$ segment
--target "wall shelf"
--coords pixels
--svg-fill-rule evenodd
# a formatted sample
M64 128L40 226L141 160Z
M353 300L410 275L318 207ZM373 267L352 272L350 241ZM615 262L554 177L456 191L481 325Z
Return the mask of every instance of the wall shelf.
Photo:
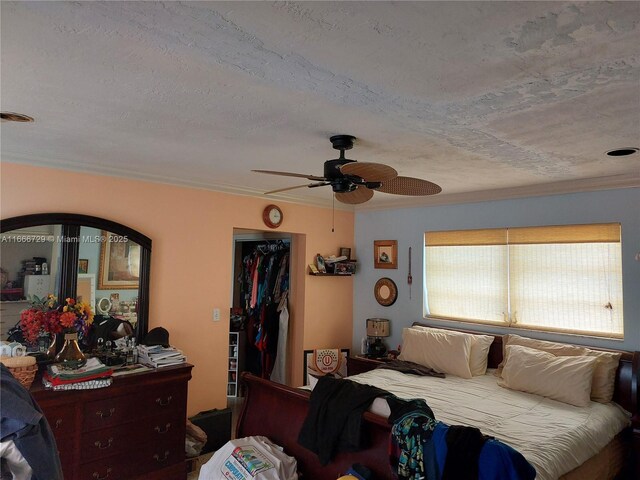
M326 276L345 277L349 277L353 275L354 274L348 273L339 274L333 273L320 273L322 272L317 273L309 272L309 275L314 276Z

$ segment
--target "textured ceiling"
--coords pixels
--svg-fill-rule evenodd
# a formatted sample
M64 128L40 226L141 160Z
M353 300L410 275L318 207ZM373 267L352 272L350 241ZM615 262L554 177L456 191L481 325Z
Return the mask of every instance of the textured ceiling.
M379 193L363 208L462 201L640 185L640 154L612 159L603 153L616 147L640 147L640 2L183 2L1 2L1 109L35 116L35 124L2 123L1 152L3 160L254 194L303 183L300 179L254 174L250 169L268 169L321 175L324 160L337 157L328 140L331 134L347 133L358 139L348 158L392 165L401 175L420 177L441 185L444 192L431 198L402 197ZM275 197L331 205L330 187L294 190Z

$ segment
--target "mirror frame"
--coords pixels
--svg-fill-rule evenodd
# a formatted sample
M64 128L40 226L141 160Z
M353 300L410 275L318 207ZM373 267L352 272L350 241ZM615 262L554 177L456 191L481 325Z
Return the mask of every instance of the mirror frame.
M42 225L62 225L61 236L79 239L81 226L91 227L127 237L141 246L141 255L137 311L136 337L138 341L142 340L148 330L149 294L150 281L151 251L152 242L150 238L139 232L125 225L103 218L79 214L61 213L42 213L11 217L0 221L0 233L6 233L13 230ZM61 261L59 293L61 298L75 298L77 287L77 274L79 254L79 241L64 241L61 246Z
M374 295L378 303L383 306L387 307L393 305L397 299L398 293L397 287L395 283L391 278L383 277L377 281L374 287ZM389 296L383 296L381 292L385 286L389 291Z

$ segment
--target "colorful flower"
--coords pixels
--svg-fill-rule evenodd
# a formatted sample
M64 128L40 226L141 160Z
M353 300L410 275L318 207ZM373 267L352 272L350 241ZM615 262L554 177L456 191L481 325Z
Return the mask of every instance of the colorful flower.
M41 299L35 296L30 301L32 307L22 312L20 324L25 340L29 343L34 344L41 332L45 332L55 334L60 333L64 330L77 332L80 339L87 335L93 321L94 315L90 305L83 302L78 302L72 298L67 298L64 305L57 305L57 298L50 293L47 297Z

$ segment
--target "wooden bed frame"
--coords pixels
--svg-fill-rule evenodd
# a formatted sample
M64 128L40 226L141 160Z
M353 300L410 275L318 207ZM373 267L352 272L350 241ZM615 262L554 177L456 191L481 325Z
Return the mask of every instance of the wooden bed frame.
M376 479L392 479L388 458L388 449L390 426L385 418L368 412L364 414L362 438L367 439L367 444L359 452L338 453L328 465L322 466L316 454L308 450L297 443L298 434L308 412L310 391L293 388L262 379L244 372L242 378L246 386L246 399L236 427L236 438L255 435L267 436L275 443L284 447L284 451L297 459L299 471L303 479L314 480L335 479L342 475L355 463L359 463L371 469ZM623 437L630 447L628 471L620 473L619 478L640 478L638 471L640 461L634 462L640 448L640 414L638 392L638 384L640 376L640 352L621 351L622 356L617 373L614 400L633 415L633 424ZM494 335L494 341L490 348L488 366L495 369L502 360L502 335ZM427 325L417 322L413 325ZM377 365L371 362L373 369ZM635 469L636 476L631 472Z

